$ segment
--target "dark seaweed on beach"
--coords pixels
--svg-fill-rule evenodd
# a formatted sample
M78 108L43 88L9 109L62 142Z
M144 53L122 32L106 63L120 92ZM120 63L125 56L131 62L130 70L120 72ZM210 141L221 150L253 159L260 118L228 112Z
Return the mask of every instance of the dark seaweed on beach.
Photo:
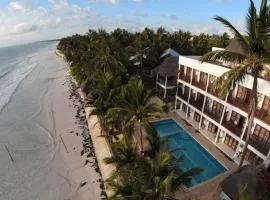
M78 137L80 134L83 138L82 143L83 148L81 151L81 156L82 156L87 153L87 158L89 158L85 160L85 165L90 164L99 175L100 177L97 181L100 183L100 187L101 191L100 198L103 200L107 199L107 196L105 190L104 183L101 177L100 170L98 164L97 159L95 155L95 152L92 141L87 124L86 118L86 114L84 108L85 107L84 102L81 97L78 91L78 87L76 85L72 80L70 77L68 77L69 81L68 80L69 92L70 93L69 98L72 102L72 106L76 109L76 113L75 117L76 121L75 123L80 129L81 133L70 131L70 133L75 133ZM80 183L80 187L86 186L87 182ZM91 161L87 160L91 158Z

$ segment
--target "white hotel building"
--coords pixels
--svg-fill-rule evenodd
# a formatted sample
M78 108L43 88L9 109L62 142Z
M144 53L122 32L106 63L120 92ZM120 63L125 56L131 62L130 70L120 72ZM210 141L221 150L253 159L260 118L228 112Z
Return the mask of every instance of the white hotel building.
M179 56L179 69L177 83L177 90L175 102L175 111L188 122L231 159L237 163L239 160L239 155L242 151L246 135L249 100L249 96L252 86L252 78L250 75L243 83L238 85L234 88L232 88L225 98L221 98L216 94L212 92L211 87L214 79L231 69L227 66L200 62L198 57ZM250 144L245 158L246 162L253 164L258 164L263 162L270 157L270 81L263 78L259 78L258 83L258 106L252 130L252 134L250 140Z

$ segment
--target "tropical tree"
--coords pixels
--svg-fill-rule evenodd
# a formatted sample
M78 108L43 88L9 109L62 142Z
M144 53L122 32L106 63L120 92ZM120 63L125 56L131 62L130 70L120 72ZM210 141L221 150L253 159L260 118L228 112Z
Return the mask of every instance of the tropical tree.
M146 121L150 117L155 117L159 116L162 111L162 107L156 103L151 101L151 96L152 98L153 92L151 91L147 91L143 83L142 79L136 78L130 80L127 85L122 88L122 95L116 107L112 108L108 111L108 114L113 117L113 116L117 116L121 115L126 122L127 125L133 125L137 122L139 123L140 143L141 153L143 153L143 142L142 123Z
M127 165L132 165L136 159L137 155L137 154L134 150L133 146L132 145L132 141L130 137L123 136L120 141L113 143L111 147L113 153L112 157L105 158L105 162L108 164L115 164L115 165L118 171L119 170Z
M125 70L125 69L121 62L116 59L111 53L110 47L109 46L105 46L103 50L101 50L99 54L98 54L94 60L95 60L95 67L98 69L102 69L102 70L104 73L109 72L113 74L117 74L119 72L124 72Z
M248 114L247 130L245 143L240 161L240 167L242 166L246 153L250 138L252 128L257 106L257 92L258 78L266 68L265 62L270 56L269 42L270 38L269 36L270 32L270 9L267 4L267 0L262 0L259 12L258 13L253 1L251 0L246 22L246 35L241 34L229 21L219 16L215 17L214 19L220 22L227 27L234 33L235 39L243 50L242 52L238 52L226 50L220 50L207 53L201 58L202 62L213 61L224 61L228 63L237 63L237 65L217 79L215 82L216 89L220 89L222 95L226 95L230 88L235 85L244 81L247 76L253 76L253 82L250 98L250 102Z
M90 104L94 107L90 114L93 115L97 115L99 119L101 126L102 132L106 134L107 138L110 139L109 136L114 136L118 133L115 128L117 124L115 121L110 119L107 115L108 110L114 105L114 98L119 95L120 90L121 82L119 77L116 77L109 73L105 73L107 74L100 74L97 79L95 73L92 77L96 77L92 79L92 82L89 95L88 96L90 100Z

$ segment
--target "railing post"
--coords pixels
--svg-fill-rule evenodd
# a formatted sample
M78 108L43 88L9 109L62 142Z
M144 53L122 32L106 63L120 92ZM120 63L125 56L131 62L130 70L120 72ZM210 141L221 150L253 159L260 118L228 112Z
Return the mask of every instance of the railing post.
M222 114L221 119L219 124L221 125L223 121L224 116L227 109L227 101L229 94L228 92L225 99L225 102Z
M219 129L218 127L218 131L216 135L215 142L213 143L217 144L219 135L221 131L220 127Z
M167 75L165 78L165 87L164 98L166 98L167 90Z
M248 123L248 120L246 120L245 123L244 128L241 135L241 140L243 140L244 135L246 131Z
M157 72L156 81L156 87L157 89L157 84L159 75Z

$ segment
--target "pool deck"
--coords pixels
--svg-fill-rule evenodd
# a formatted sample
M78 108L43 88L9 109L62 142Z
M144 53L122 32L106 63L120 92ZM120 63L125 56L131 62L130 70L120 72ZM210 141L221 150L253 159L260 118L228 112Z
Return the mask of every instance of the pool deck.
M219 183L230 174L237 169L237 165L227 157L212 143L188 122L180 117L177 113L171 113L162 116L159 120L174 119L183 128L190 133L193 138L195 139L217 159L220 163L226 167L228 171L211 179L193 187L189 188L182 187L177 190L175 194L175 198L181 200L197 199L204 200L212 200L216 199L216 194L219 187ZM147 147L147 144L144 144L145 148ZM154 119L150 121L158 121Z

